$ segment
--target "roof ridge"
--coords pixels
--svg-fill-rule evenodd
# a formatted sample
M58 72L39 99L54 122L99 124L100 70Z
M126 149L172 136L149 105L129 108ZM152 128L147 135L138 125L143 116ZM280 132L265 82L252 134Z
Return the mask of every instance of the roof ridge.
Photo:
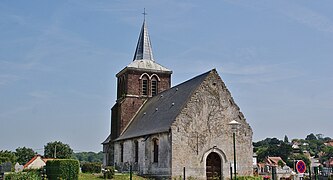
M127 127L115 141L122 140L130 138L138 137L156 133L167 132L170 127L179 114L186 105L193 94L207 77L210 73L215 71L214 69L199 75L160 93L148 99L137 112Z

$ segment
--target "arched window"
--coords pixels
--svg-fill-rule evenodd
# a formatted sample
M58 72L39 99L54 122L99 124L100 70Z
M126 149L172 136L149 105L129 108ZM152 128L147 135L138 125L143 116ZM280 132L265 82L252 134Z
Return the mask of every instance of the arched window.
M151 88L152 96L156 95L158 92L158 82L156 78L157 77L153 77L151 81Z
M157 139L153 139L153 162L156 163L158 162L159 146L159 140Z
M143 95L147 96L148 94L148 78L145 76L143 76L142 79L142 95Z
M120 143L120 162L123 162L124 150L124 148L123 143Z
M138 141L134 141L134 158L135 162L138 162L139 146Z

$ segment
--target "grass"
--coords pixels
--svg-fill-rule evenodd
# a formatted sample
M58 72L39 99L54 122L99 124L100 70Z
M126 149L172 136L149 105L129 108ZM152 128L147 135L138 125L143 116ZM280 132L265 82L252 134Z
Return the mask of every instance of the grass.
M82 173L80 173L79 176L79 180L101 180L103 179L103 175L102 173L98 174ZM116 180L128 180L130 176L129 174L123 174L117 173L115 174L113 179ZM146 179L141 177L134 175L132 177L133 180L144 180Z
M82 173L79 173L79 180L102 180L103 175L102 173L100 174Z

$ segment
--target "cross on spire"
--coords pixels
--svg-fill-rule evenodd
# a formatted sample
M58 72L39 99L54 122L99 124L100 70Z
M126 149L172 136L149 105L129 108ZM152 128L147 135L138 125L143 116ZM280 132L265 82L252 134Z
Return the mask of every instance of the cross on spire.
M142 14L144 15L144 19L143 23L139 37L136 49L134 56L133 61L138 60L147 60L154 61L152 50L152 48L148 32L148 29L146 24L145 17L147 14L144 7L144 11Z
M145 10L145 9L144 7L144 12L142 13L144 16L144 21L147 14Z

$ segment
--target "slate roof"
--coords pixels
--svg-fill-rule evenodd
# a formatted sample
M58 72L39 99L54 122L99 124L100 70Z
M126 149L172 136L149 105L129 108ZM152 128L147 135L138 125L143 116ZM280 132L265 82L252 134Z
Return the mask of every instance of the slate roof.
M154 61L150 39L148 32L148 29L145 20L144 20L140 33L136 49L134 56L133 61L138 60L142 60L142 59Z
M150 71L157 72L161 71L170 73L171 75L172 71L171 70L155 62L154 58L153 57L152 47L148 31L147 25L145 20L144 20L139 37L136 48L134 56L133 61L128 65L121 71L116 75L117 77L128 69L134 69L138 70L139 69L145 71Z
M172 88L162 92L159 94L147 100L125 130L116 140L122 140L131 138L144 136L157 133L168 132L171 126L175 119L181 111L193 93L197 88L204 80L212 70L205 73L195 77Z

